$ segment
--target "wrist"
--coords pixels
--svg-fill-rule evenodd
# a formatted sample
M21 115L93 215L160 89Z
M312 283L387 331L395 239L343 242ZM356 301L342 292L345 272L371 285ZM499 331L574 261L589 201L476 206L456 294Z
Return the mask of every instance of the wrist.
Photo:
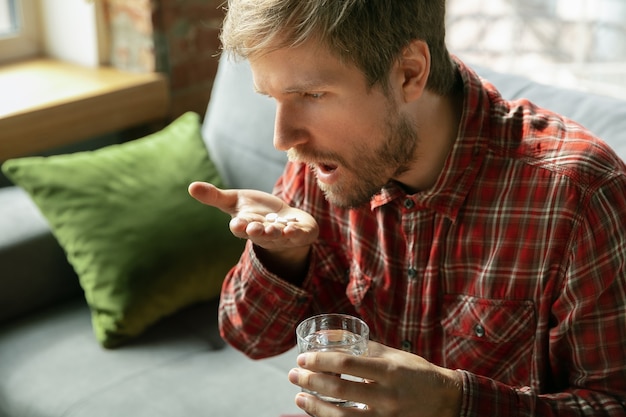
M461 410L463 394L463 377L461 372L455 370L443 369L445 381L446 381L442 398L443 398L443 411L442 416L455 417L459 417L461 414Z
M293 284L300 286L305 279L308 269L309 262L310 246L292 248L277 250L264 248L257 245L252 245L256 256L266 269L281 278Z

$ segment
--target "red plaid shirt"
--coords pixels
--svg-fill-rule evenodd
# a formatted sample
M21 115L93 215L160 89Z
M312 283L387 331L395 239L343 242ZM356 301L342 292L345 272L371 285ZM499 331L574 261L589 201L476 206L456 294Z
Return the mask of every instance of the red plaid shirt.
M309 273L302 288L293 286L268 272L256 257L250 241L238 265L228 275L222 291L220 321L223 338L253 358L278 354L294 346L294 328L301 319L318 312L344 312L360 316L370 325L373 339L417 354L438 365L464 371L462 416L535 416L626 415L626 166L607 146L577 124L523 100L511 102L503 100L495 89L459 63L465 86L465 104L459 137L433 189L409 195L392 182L365 206L350 210L339 209L328 204L311 173L305 165L288 164L274 191L288 203L311 213L318 222L322 234L312 249Z

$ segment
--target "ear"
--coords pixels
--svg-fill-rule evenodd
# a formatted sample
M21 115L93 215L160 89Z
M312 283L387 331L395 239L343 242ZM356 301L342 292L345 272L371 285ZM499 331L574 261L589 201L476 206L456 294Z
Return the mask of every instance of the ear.
M405 102L410 102L416 100L423 94L429 75L431 58L429 48L426 42L419 40L413 40L403 51L401 58L397 63L397 69L396 74L401 84L403 98Z

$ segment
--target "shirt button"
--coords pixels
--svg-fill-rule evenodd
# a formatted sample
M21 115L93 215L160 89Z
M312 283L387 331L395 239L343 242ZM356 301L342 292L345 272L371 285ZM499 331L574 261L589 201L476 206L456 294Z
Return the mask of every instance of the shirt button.
M401 349L407 352L411 352L412 348L412 344L409 340L405 340L401 342Z
M485 336L485 330L483 326L479 324L476 324L474 328L474 332L477 337L481 338Z
M409 268L407 272L408 278L412 280L416 279L417 276L417 272L415 268Z
M413 200L409 199L405 199L404 202L404 207L409 210L413 208L415 206L415 202Z

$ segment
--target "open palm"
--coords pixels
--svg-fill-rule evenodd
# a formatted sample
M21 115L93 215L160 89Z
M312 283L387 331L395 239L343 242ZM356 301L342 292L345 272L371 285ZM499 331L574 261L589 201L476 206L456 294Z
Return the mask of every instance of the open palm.
M313 217L304 211L288 206L279 198L271 194L256 190L236 189L222 190L209 183L201 182L194 182L189 187L189 194L202 203L217 208L231 216L230 229L234 236L251 240L254 244L269 250L281 250L311 245L317 239L319 232L318 224ZM265 217L273 213L280 219L288 219L288 222L272 221Z

